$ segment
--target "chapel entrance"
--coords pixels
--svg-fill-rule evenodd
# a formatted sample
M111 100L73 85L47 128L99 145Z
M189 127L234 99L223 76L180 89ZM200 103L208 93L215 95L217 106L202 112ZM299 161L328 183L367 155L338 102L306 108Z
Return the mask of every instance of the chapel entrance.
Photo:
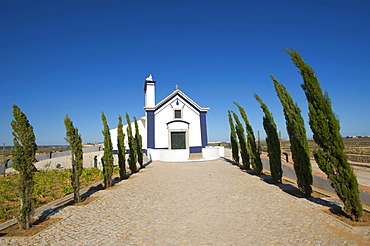
M171 132L171 149L186 149L186 132Z

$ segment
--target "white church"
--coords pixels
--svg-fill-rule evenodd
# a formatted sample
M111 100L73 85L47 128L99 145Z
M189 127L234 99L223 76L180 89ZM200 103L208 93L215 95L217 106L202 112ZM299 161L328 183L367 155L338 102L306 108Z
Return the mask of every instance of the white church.
M156 104L155 95L155 90L156 82L151 75L146 78L144 86L145 98L145 116L138 120L139 131L142 137L143 148L150 160L173 161L188 161L191 154L196 155L202 160L209 160L216 159L223 155L223 148L215 147L208 147L207 128L207 123L206 118L209 108L203 108L198 105L175 86L176 90L168 96ZM117 150L117 128L110 130L114 150ZM133 131L135 131L134 123L131 123ZM126 135L127 124L123 128ZM127 141L125 144L127 149Z

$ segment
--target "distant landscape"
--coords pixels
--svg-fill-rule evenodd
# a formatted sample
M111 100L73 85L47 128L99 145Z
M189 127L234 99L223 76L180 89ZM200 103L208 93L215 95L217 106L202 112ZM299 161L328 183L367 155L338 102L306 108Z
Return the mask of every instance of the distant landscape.
M70 150L69 145L39 145L41 146L37 146L36 156L37 155L41 155L53 153L66 151ZM6 159L10 159L11 158L10 153L11 148L12 150L12 146L4 146L1 148L0 155L0 162L1 164L5 156ZM88 143L83 145L83 148L88 147L89 147L100 144L102 143Z
M349 155L366 155L370 157L370 136L356 136L354 137L347 137L343 138L344 143L345 147L345 153ZM68 145L42 145L38 146L37 155L48 154L51 152L55 153L56 152L61 152L70 150ZM1 164L4 158L9 159L11 158L10 153L12 146L4 146L1 151L1 158L0 162ZM288 139L281 139L281 146L282 152L290 153L290 143ZM231 142L226 141L222 142L210 142L209 145L212 146L229 146ZM317 145L312 138L308 140L311 154L313 150L317 149ZM265 139L260 141L261 150L266 152L267 148ZM102 143L89 143L84 145L84 147L89 147Z
M370 137L368 136L350 136L343 138L343 139L345 147L345 153L347 154L364 155L369 155L370 157ZM282 152L286 152L290 153L290 143L289 139L282 139L281 142L281 146ZM309 147L312 154L312 151L318 148L317 144L315 143L313 139L308 139ZM231 142L214 142L209 144L209 145L214 146L218 145L225 146L229 146ZM261 148L262 152L267 150L267 146L265 140L261 140L260 143Z

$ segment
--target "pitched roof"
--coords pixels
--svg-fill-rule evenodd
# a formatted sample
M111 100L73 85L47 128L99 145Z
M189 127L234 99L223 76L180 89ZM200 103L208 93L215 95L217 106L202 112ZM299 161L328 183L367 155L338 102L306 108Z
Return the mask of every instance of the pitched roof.
M178 95L181 97L197 110L200 111L207 111L211 108L203 108L201 107L188 97L188 96L178 89L175 90L175 91L161 101L153 107L144 107L144 110L156 110L160 108L170 100L173 98L177 95Z

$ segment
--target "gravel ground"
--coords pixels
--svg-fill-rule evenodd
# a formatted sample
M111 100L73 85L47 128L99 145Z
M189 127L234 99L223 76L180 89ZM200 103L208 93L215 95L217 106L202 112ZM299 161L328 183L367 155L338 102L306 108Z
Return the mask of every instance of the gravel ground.
M112 189L97 192L101 197L86 206L66 207L54 216L65 218L37 235L29 238L0 238L0 245L369 245L369 240L351 232L351 228L320 211L321 206L304 199L299 199L285 193L277 186L264 183L259 177L247 174L223 159L213 161L173 163L154 162L128 179L120 182Z

